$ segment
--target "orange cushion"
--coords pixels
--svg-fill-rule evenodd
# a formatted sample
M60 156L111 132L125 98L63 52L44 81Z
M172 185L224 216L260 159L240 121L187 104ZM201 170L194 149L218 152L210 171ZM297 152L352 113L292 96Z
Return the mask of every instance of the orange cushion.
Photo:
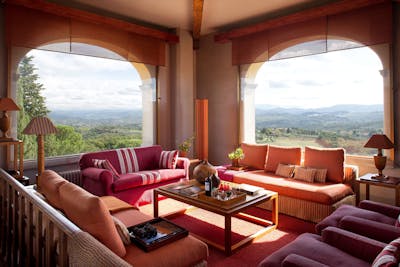
M345 152L343 148L327 148L321 149L319 148L305 147L304 162L304 166L316 168L327 168L327 173L326 177L328 181L343 183L344 175L344 156Z
M274 146L270 145L268 150L266 163L265 164L265 171L268 171L275 172L279 164L279 163L286 164L296 165L300 165L301 159L301 148L299 147L286 147Z
M267 173L262 170L256 170L258 171L238 172L234 177L233 182L238 183L244 183L265 188L265 189L274 191L281 195L290 197L328 205L331 205L354 193L349 185L341 183L311 183L293 179L294 178L286 178L276 175L271 172Z
M252 168L259 169L263 169L264 167L266 157L268 149L268 144L264 144L260 145L256 144L251 144L243 143L242 142L241 147L244 153L244 157L240 162L241 164Z
M208 255L208 249L207 244L190 235L188 236L170 243L154 250L147 252L144 251L137 246L133 244L126 247L127 253L123 259L133 266L146 266L157 267L172 266L176 267L199 266L204 266L198 262L207 261Z
M60 186L60 198L63 209L68 218L84 231L88 232L116 254L121 257L125 256L126 250L121 239L118 234L112 218L106 206L100 198L86 191L73 183L68 183Z
M59 188L64 184L69 183L68 181L55 172L51 170L45 170L42 174L40 178L38 180L39 191L44 195L49 203L49 204L58 209L61 209L61 205L59 193Z

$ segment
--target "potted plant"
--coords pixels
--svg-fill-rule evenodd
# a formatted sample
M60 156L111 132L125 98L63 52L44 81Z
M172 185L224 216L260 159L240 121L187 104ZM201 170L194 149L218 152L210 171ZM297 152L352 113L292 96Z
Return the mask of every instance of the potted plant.
M178 145L179 153L180 157L187 157L189 151L190 151L192 144L192 140L193 142L194 138L193 136L186 139L181 143Z
M243 150L239 147L232 152L228 154L228 158L232 160L232 166L235 167L239 167L239 160L243 159L245 155L244 156Z

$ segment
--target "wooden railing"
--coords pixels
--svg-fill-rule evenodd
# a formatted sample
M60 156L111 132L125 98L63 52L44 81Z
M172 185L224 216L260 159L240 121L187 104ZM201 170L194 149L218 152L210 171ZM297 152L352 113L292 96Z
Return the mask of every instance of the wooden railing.
M0 266L60 266L107 266L130 267L128 263L118 256L87 232L83 231L61 213L46 202L44 197L34 189L34 186L24 186L3 170L0 170Z
M70 233L79 229L53 208L53 213L48 212L52 207L47 204L33 188L33 186L25 187L4 171L0 169L0 239L1 237L0 249L2 258L5 262L6 266L68 266L67 244L68 236L68 229L71 229Z

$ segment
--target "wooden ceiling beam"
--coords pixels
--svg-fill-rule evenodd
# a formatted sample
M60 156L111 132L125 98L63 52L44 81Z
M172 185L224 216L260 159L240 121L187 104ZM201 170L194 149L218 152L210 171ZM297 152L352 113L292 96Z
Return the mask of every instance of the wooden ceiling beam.
M313 19L320 18L324 16L332 15L368 6L385 2L389 2L391 0L343 0L340 1L291 14L284 16L268 20L252 25L238 28L222 33L218 34L214 36L214 40L219 43L224 43L236 38L256 33L270 29L295 23L298 23Z
M201 33L201 26L202 22L203 8L204 0L193 0L193 34L192 32L193 40L193 45L194 49L198 49L199 47L199 41Z
M151 28L132 23L122 20L104 16L77 9L59 5L41 0L5 0L5 4L10 4L17 5L36 10L61 16L101 25L111 26L117 29L126 31L145 36L163 40L170 43L179 43L179 38L177 35Z

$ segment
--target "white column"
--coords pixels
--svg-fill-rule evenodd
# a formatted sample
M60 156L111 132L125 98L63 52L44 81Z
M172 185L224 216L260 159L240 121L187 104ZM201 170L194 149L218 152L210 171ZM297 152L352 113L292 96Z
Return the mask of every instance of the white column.
M241 110L240 119L240 142L255 143L256 139L255 138L255 131L256 127L255 122L255 90L258 85L253 82L247 79L243 78L241 80L241 87L240 106Z
M139 86L142 92L142 146L152 145L155 141L155 125L156 119L155 115L156 105L156 95L155 97L156 92L155 87L156 89L155 79L149 79L144 81L143 80L143 84Z

